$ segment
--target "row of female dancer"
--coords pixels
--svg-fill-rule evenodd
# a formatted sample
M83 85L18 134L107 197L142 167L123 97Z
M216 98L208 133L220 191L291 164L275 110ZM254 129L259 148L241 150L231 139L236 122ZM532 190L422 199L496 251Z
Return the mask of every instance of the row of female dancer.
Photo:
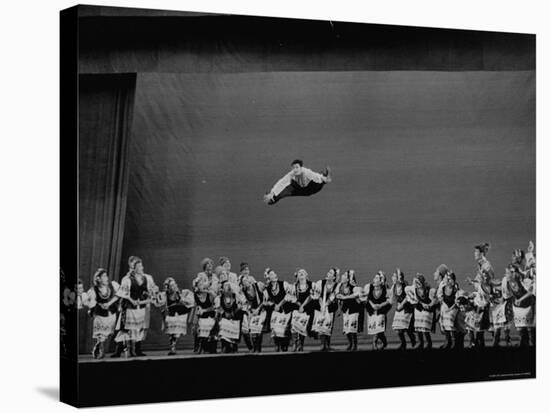
M141 343L145 338L149 327L149 313L151 305L161 309L163 316L163 330L169 338L169 355L175 355L177 339L191 331L194 337L194 351L200 353L216 353L220 342L223 353L236 352L238 344L242 339L250 352L262 352L263 335L270 334L277 351L287 351L292 344L294 351L303 351L305 338L309 336L321 340L321 351L331 351L331 338L337 314L342 314L343 332L348 339L347 351L357 351L358 334L365 330L371 336L373 349L381 350L387 347L386 329L389 309L395 307L391 328L397 332L400 342L399 349L407 349L407 338L414 349L432 349L432 336L438 325L445 338L444 349L463 348L465 335L469 335L470 347L485 347L485 332L492 332L494 346L511 344L511 327L515 326L522 346L535 345L535 269L534 246L531 242L527 252L515 250L502 280L497 280L487 256L489 244L475 245L476 275L467 281L474 291L467 292L459 287L454 273L443 263L434 272L435 287L430 287L423 274L417 274L409 284L400 268L393 272L390 285L382 271L376 273L371 282L363 287L358 286L354 270L341 271L336 268L329 269L324 279L312 283L305 269L297 269L293 283L280 280L272 268L264 269L265 282L254 279L247 263L241 263L239 275L232 272L230 259L221 257L217 268L209 257L201 261L202 270L194 280L192 289L180 289L173 277L166 278L160 290L151 276L145 273L142 260L133 256L129 258L129 270L119 284L112 280L103 268L95 272L93 287L86 292L80 286L78 296L78 308L88 307L93 318L94 358L104 358L104 344L112 335L118 345L111 357L142 356Z

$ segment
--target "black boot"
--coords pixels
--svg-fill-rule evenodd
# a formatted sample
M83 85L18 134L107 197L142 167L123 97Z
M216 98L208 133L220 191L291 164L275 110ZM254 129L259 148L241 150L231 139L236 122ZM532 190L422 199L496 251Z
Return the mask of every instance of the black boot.
M258 334L254 339L255 349L254 347L255 352L260 353L261 353L262 349L263 334Z
M432 342L430 333L425 333L426 349L432 349Z
M287 352L290 344L290 337L285 337L281 339L281 351L286 352Z
M304 347L305 339L306 337L302 335L299 335L299 346L298 350L299 352L303 352L304 351Z
M246 346L250 353L254 351L254 348L253 339L252 339L250 334L243 334L244 341Z
M136 348L136 342L132 340L129 340L127 344L127 357L136 357L135 346Z
M262 353L263 338L263 334L260 334L258 338L258 352Z
M441 347L440 345L440 349L448 350L449 349L453 346L452 345L451 331L444 331L445 339L446 337L446 341Z
M398 336L400 341L400 345L398 348L398 350L406 350L407 345L406 343L405 334L403 330L398 330Z
M528 347L529 345L529 336L527 328L523 327L521 327L519 332L520 338L520 347Z
M98 339L95 344L92 350L92 355L94 359L98 359L99 358L99 354L100 348L99 350L100 345L100 341Z
M99 349L97 359L103 359L105 356L104 342L100 342L99 345Z
M454 333L454 344L453 349L458 350L460 350L464 348L464 333L456 331Z
M352 340L353 338L353 342L352 351L357 351L358 349L358 337L357 333L353 333Z
M484 332L482 331L480 331L476 333L476 347L480 349L483 349L485 346L485 341Z
M325 169L325 170L322 175L326 177L327 179L327 181L325 182L330 183L332 180L331 173L331 169L327 166Z
M331 336L326 336L327 346L327 351L331 351L333 350L331 346Z
M109 357L114 358L120 358L125 349L125 346L123 342L117 342L115 352Z
M218 341L214 339L210 338L208 342L208 349L209 354L216 354L217 352Z
M512 342L510 334L510 329L508 328L504 328L504 341L506 346L508 347L512 345Z
M413 349L422 350L424 349L424 333L420 332L418 333L417 334L417 339L418 339L417 343Z
M296 333L293 333L293 352L298 352L299 350L299 339L300 335Z
M168 353L168 355L176 355L176 348L177 338L173 335L171 335L170 338L169 343L170 341L170 349Z
M495 347L500 347L500 346L501 329L499 328L498 328L496 329L495 329L493 337L493 342L492 346Z
M193 352L196 353L200 353L201 341L197 333L195 331L194 336L194 343Z
M414 348L416 345L416 337L414 333L415 332L410 329L409 329L406 331L410 341L412 347Z
M476 340L475 333L471 330L470 329L468 333L469 337L470 345L469 347L471 348L475 348L476 346Z
M382 344L379 348L379 350L384 350L387 346L387 340L385 334L385 333L381 332L383 333L378 333L378 335L379 339Z
M141 347L141 341L137 342L135 342L135 355L139 357L146 356L146 354L142 352Z
M324 352L327 351L327 343L326 336L324 335L320 335L321 347L320 351Z
M353 334L349 333L345 335L348 341L348 346L346 347L346 351L351 351L351 350L353 346L353 340L352 335Z

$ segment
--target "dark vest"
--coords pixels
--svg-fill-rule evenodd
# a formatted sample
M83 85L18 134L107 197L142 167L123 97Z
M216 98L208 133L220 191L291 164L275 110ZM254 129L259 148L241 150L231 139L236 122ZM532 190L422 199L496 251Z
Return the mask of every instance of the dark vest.
M115 292L113 286L111 282L107 285L108 291L107 296L103 296L100 292L100 288L98 286L94 286L94 290L96 297L96 301L98 305L95 306L93 311L94 315L105 317L111 313L115 313L117 310L117 303L112 304L108 309L104 309L99 306L99 304L104 304L108 302L115 296Z
M279 287L277 294L275 294L272 290L272 286L271 282L268 286L267 291L270 301L274 302L276 304L280 303L284 298L286 294L284 290L284 282L282 281L277 281L277 283Z
M295 286L296 288L296 293L297 301L301 304L303 304L311 294L312 282L308 280L306 283L306 290L304 291L300 291L299 288L299 283L297 282Z

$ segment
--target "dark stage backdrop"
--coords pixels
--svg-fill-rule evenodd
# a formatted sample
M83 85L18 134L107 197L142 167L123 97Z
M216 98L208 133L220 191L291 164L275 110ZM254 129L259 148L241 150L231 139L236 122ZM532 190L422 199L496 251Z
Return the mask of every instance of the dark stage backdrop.
M302 72L224 73L138 73L130 155L131 161L125 231L122 256L137 255L143 257L146 270L160 284L168 275L176 278L182 288L189 288L203 257L229 256L236 271L241 260L250 262L253 275L261 279L264 266L272 266L284 280L291 281L294 269L304 266L314 281L324 276L329 267L354 268L362 285L368 282L379 268L389 273L398 265L410 278L418 271L430 276L438 264L445 263L456 271L460 282L473 273L473 244L487 241L493 244L489 256L500 276L514 248L525 248L535 234L535 71L465 71L461 72L409 71ZM262 196L289 168L291 159L303 158L307 166L319 171L330 164L335 180L314 197L285 199L273 207L263 205ZM160 313L153 311L152 328L146 346L166 347L166 339L160 332Z

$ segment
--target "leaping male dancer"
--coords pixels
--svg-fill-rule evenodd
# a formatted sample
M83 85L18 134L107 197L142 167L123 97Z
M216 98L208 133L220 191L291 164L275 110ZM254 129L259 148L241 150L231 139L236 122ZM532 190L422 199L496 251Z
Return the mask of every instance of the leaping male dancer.
M294 196L310 196L320 191L326 183L330 183L332 180L330 174L330 170L327 166L323 174L315 172L310 169L303 166L303 160L296 159L291 163L292 169L274 185L270 192L264 195L264 200L268 205L272 205L276 203L282 198Z

